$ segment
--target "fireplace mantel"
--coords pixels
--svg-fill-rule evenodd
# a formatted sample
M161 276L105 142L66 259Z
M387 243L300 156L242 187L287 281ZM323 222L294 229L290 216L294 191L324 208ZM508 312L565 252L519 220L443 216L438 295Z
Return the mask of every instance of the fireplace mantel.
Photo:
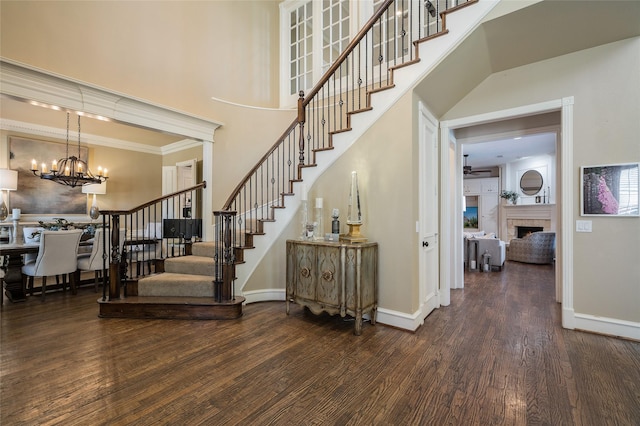
M556 204L526 204L524 205L502 205L501 216L501 235L506 236L505 240L508 242L515 237L515 226L542 226L545 231L555 231L556 217Z
M556 204L529 204L527 205L503 205L505 214L505 218L517 218L540 219L554 219L556 208Z

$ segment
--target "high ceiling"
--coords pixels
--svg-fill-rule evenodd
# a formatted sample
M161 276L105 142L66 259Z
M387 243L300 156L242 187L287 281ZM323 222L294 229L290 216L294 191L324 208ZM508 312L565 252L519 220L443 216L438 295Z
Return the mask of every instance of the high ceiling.
M416 91L436 116L441 117L461 100L470 91L491 74L530 63L640 35L640 1L596 1L574 0L558 1L549 0L540 2L530 1L528 6L512 12L513 8L521 7L521 2L502 1L491 13L484 23L444 60L416 87ZM103 122L88 118L82 120L83 133L158 147L165 146L184 139L182 135L172 135L113 122ZM60 128L64 128L67 119L64 112L37 107L5 97L0 97L0 108L2 119ZM482 148L468 146L471 151L479 150L474 155L480 166L481 152L487 152L488 146ZM547 140L541 147L546 151L551 142ZM536 144L543 136L535 136Z
M464 40L458 48L453 51L416 87L416 91L429 107L436 117L441 117L459 102L468 93L491 74L570 53L633 37L640 36L640 1L614 0L605 1L573 0L558 1L552 0L541 1L510 13L515 4L525 3L523 0L503 1L497 5L477 30Z

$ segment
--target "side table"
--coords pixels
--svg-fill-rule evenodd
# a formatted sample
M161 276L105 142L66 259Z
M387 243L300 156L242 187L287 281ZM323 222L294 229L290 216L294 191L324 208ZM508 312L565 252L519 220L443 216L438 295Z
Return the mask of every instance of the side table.
M331 315L340 314L343 318L347 315L355 316L354 334L361 335L363 315L368 313L371 318L371 325L375 324L377 304L377 284L378 278L377 267L378 247L377 243L349 243L320 241L288 240L286 244L287 267L286 272L286 311L289 315L290 302L307 307L315 314L326 312Z
M479 267L481 263L479 256L479 241L472 238L467 238L467 257L466 262L468 271L476 272L480 270Z

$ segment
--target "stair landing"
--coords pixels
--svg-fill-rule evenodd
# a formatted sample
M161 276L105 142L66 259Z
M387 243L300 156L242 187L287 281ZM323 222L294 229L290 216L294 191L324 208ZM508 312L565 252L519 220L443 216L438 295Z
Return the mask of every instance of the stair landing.
M98 301L100 308L99 317L104 318L164 319L210 320L236 319L242 316L242 308L245 298L237 295L233 300L222 302L216 302L213 298L193 297L173 297L131 296L126 298L104 301L100 297Z

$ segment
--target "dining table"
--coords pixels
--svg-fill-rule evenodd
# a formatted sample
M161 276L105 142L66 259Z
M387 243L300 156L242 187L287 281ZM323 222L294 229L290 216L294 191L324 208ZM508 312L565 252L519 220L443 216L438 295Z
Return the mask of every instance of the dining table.
M38 253L40 244L39 242L31 243L21 243L6 243L0 244L0 256L5 258L5 262L1 265L5 272L2 285L4 290L4 293L11 302L21 302L26 301L27 294L25 285L22 278L23 254ZM93 243L92 239L80 242L80 247L90 247Z
M0 256L5 257L3 269L5 269L5 274L3 278L3 283L4 293L11 302L21 302L26 300L26 289L22 277L23 255L30 253L38 253L40 244L39 243L18 243L0 244Z

